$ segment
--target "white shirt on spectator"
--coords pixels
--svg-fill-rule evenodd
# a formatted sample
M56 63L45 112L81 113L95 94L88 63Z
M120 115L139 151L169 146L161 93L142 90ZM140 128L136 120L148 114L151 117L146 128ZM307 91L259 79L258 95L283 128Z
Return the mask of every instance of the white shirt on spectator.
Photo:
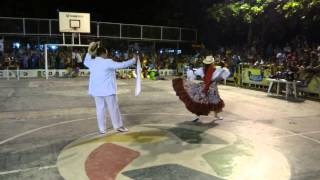
M76 53L75 55L77 63L82 63L82 58L80 54L81 53Z
M74 60L76 57L76 53L74 52L72 52L72 59Z

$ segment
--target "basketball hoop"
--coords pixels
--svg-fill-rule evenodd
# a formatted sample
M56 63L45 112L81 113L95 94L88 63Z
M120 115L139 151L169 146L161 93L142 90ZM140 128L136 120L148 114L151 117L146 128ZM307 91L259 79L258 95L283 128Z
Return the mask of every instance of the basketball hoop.
M59 12L59 28L60 32L65 33L90 33L90 14L88 13L83 13L65 12Z

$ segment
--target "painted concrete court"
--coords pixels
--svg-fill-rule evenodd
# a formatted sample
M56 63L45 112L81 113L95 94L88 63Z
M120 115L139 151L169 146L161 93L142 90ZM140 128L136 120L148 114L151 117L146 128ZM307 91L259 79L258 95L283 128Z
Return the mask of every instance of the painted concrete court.
M163 180L182 179L310 179L320 179L320 102L306 100L295 102L269 97L263 92L221 85L219 87L220 93L226 104L223 115L224 121L212 122L213 117L202 117L200 122L194 123L190 122L192 116L178 99L172 89L170 80L156 81L143 81L141 97L134 97L134 80L118 80L119 102L122 115L125 122L130 131L122 134L116 133L110 128L110 124L108 119L108 134L104 136L98 135L95 114L95 109L93 99L87 95L87 79L54 79L47 81L38 79L28 80L0 80L0 179L51 179L159 179Z

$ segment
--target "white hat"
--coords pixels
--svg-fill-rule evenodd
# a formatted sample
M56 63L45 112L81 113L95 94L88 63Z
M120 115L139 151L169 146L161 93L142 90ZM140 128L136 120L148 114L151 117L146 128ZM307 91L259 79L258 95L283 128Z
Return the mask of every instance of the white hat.
M89 45L88 49L88 53L91 55L96 55L96 52L99 46L100 46L100 42L91 42Z
M213 56L206 56L206 57L203 61L204 64L210 64L214 63L214 59Z

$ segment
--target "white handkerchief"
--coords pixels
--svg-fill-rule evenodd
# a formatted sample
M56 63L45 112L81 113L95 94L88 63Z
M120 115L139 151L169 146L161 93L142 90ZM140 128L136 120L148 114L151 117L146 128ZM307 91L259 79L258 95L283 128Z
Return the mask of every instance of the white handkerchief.
M141 92L141 72L142 68L141 70L140 58L138 57L136 65L136 76L137 74L136 81L135 96L138 96Z

